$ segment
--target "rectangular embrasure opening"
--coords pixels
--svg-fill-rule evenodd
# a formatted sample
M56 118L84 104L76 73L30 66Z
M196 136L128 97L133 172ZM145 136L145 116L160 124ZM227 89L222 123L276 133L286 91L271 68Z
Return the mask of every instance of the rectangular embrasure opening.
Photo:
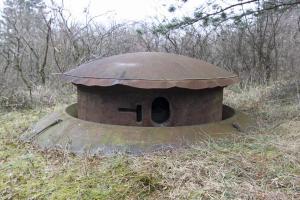
M137 105L136 110L136 120L137 122L141 122L142 120L142 106L141 105Z
M136 114L136 120L137 122L141 122L142 120L142 105L137 105L135 109L133 108L118 108L118 111L121 112L135 112Z

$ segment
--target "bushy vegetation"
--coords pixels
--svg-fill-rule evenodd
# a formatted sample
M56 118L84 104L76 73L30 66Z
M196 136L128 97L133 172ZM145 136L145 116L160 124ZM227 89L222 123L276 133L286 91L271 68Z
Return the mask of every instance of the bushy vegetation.
M18 107L27 106L40 100L32 98L33 94L42 90L54 92L58 97L62 94L67 95L74 93L73 89L67 86L60 79L59 74L71 68L96 57L104 57L122 53L141 51L160 51L185 55L201 59L217 65L238 74L242 80L241 85L246 86L257 84L265 85L278 80L299 78L300 52L299 16L300 10L298 1L290 0L282 1L266 0L254 0L249 2L254 3L252 12L242 9L242 4L249 1L242 1L238 4L241 11L233 13L235 17L229 15L230 10L214 4L197 10L193 19L189 18L168 20L153 19L146 22L126 23L113 22L109 25L102 25L95 16L90 16L88 10L83 14L86 19L85 23L73 21L68 17L69 13L63 6L52 3L52 5L47 4L42 0L5 0L4 7L0 21L0 107ZM106 18L105 14L99 17Z

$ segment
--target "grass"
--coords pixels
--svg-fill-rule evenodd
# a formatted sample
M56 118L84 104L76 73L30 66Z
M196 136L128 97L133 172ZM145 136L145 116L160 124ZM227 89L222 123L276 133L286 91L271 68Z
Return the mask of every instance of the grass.
M23 144L18 141L18 136L43 115L61 107L60 106L9 111L0 111L0 199L300 199L300 110L299 101L293 93L279 98L275 93L281 93L282 86L279 91L275 85L269 87L255 88L246 91L238 88L232 88L225 91L225 102L257 118L258 126L256 130L236 137L232 139L226 139L202 141L190 148L135 157L128 155L117 155L112 157L98 156L85 156L79 157L63 151L42 151L29 144Z

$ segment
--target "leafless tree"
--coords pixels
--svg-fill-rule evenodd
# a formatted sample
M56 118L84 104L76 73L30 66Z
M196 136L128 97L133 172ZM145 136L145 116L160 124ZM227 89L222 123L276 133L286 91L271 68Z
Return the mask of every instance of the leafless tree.
M239 74L243 86L250 83L265 84L275 80L284 79L294 77L299 79L300 53L299 7L289 7L289 12L278 11L273 9L265 10L258 15L251 15L246 11L238 21L228 21L211 25L207 25L192 23L177 29L173 27L166 32L160 33L157 29L158 20L154 19L149 22L140 22L128 24L112 22L108 25L99 23L98 18L105 17L107 13L96 16L90 16L88 8L83 12L84 22L73 21L63 5L58 5L53 2L52 6L47 6L40 0L23 1L19 0L6 0L2 18L0 22L0 82L0 95L7 91L14 95L19 90L27 90L29 95L39 86L52 87L56 90L63 87L58 86L61 82L55 74L62 73L72 67L93 59L124 53L139 51L161 51L185 55L201 59L210 62Z

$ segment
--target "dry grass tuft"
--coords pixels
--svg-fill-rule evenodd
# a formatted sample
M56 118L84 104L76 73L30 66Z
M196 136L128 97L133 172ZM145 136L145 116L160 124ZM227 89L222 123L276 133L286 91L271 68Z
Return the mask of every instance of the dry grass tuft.
M56 89L63 86L60 84L55 86L51 85L43 86L37 86L33 88L32 92L27 91L29 90L24 90L24 88L18 88L8 87L0 91L0 110L5 110L7 111L25 109L33 109L39 107L52 107L60 103L74 102L77 96L74 94L75 88L72 86L64 86L63 89Z
M141 199L279 199L300 199L300 109L298 98L295 92L289 91L289 83L280 83L281 87L275 84L268 87L261 87L251 88L246 91L235 87L225 91L225 102L236 108L241 109L257 118L259 126L255 132L238 136L232 139L206 140L187 149L181 149L171 152L163 152L136 157L131 156L117 155L113 157L95 156L88 156L78 157L63 151L41 151L28 144L19 143L17 137L31 124L46 113L53 111L54 107L9 111L2 111L0 118L0 196L4 199ZM282 88L285 92L285 96L280 96Z

